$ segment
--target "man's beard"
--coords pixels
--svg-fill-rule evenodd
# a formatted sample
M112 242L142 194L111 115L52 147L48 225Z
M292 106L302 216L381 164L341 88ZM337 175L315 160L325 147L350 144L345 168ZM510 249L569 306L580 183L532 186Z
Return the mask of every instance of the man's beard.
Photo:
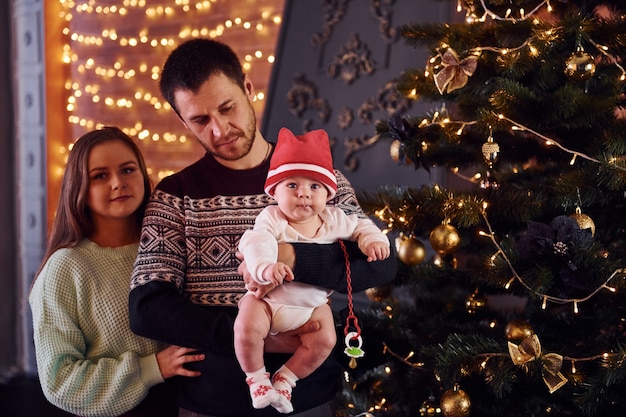
M256 135L256 116L252 107L249 103L250 121L247 126L245 126L243 131L239 130L232 132L227 141L235 137L244 138L238 145L236 152L225 152L207 149L207 147L203 145L207 151L217 158L228 161L236 161L248 155L253 145Z

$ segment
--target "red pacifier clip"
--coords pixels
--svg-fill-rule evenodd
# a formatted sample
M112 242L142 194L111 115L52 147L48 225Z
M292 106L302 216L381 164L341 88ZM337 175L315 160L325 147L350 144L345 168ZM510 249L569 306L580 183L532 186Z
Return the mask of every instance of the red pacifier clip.
M350 261L345 245L342 240L338 240L343 251L346 264L347 294L348 298L348 307L349 313L346 320L346 324L344 330L345 339L344 340L346 348L344 349L344 353L350 358L349 367L353 369L357 367L356 359L364 356L365 352L361 349L362 343L361 330L357 318L354 313L353 308ZM356 340L356 345L351 344Z

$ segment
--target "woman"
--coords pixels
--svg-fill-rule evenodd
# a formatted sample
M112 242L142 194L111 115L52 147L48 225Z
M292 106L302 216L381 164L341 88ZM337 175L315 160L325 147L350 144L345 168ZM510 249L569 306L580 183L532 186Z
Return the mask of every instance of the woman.
M199 372L190 371L184 367L185 363L202 360L204 355L190 354L193 349L174 346L165 348L154 341L136 335L130 330L128 315L128 295L130 278L138 246L142 218L151 190L151 186L144 161L138 147L131 138L114 126L88 132L77 140L70 153L62 183L58 206L43 262L34 282L29 300L33 314L35 347L40 383L47 399L61 409L82 416L177 416L177 408L173 396L161 382L172 376L198 376Z

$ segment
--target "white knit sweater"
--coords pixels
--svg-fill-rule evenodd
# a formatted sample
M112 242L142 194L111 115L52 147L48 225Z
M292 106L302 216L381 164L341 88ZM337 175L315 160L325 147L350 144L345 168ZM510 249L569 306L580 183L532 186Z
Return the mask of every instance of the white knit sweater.
M56 406L71 413L88 417L117 416L135 408L147 394L149 388L163 381L155 356L159 346L156 342L136 335L130 330L128 315L128 296L130 279L138 245L134 244L116 248L103 248L87 239L73 248L58 250L52 255L35 281L29 300L33 315L35 349L40 382L46 398Z

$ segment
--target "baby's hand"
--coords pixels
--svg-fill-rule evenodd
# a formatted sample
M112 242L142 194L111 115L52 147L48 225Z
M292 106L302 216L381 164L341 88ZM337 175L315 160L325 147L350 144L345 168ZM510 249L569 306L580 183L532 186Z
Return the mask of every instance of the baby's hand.
M390 250L389 245L381 242L373 242L368 244L366 248L367 261L370 262L378 260L383 260L390 256Z
M284 280L291 281L294 279L294 275L290 267L285 264L281 262L277 262L270 265L263 271L263 278L265 281L269 281L277 285L282 284Z

